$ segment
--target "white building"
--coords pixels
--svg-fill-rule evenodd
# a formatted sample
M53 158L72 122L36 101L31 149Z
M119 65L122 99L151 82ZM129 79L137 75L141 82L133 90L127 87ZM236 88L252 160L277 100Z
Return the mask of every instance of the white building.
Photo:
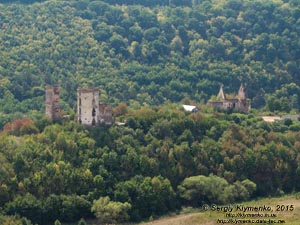
M182 105L183 109L188 112L199 112L199 110L196 106L190 105Z

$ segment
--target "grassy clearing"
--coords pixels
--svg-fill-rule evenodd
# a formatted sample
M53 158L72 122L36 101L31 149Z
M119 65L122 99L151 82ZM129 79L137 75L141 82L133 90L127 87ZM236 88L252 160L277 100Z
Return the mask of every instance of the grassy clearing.
M275 213L276 217L270 217L268 218L264 217L244 218L235 218L240 220L255 219L253 220L262 219L267 219L276 220L277 223L273 223L274 224L280 224L277 220L284 220L285 223L280 223L287 225L300 225L300 194L296 195L291 195L273 198L264 198L241 203L232 205L233 209L231 213L235 214L239 212L236 208L238 205L248 207L263 206L270 207L274 211L266 212L258 212L262 214L268 213L270 215ZM168 216L157 219L150 222L144 222L136 224L121 224L124 225L206 225L235 224L233 223L217 223L218 219L229 219L224 211L215 211L209 210L204 212L202 209L189 208L185 208L177 215ZM95 220L91 220L87 221L87 225L101 225ZM249 224L253 225L262 224L272 224L272 223L236 223L239 224ZM256 212L247 211L246 214L255 214ZM72 224L67 225L77 225L77 223ZM293 210L291 210L291 206L293 206Z
M242 213L237 206L252 207L266 206L271 208L271 211L262 211L258 213L264 215L267 213L270 217L261 217L257 217L249 218L249 215L257 213L257 212L246 210L244 218L238 217L240 218L226 217L226 212L220 211L215 211L209 210L205 212L197 212L185 214L186 213L174 216L162 218L151 222L143 223L138 224L141 225L204 225L227 224L235 224L230 222L225 224L225 221L218 223L218 219L223 220L229 219L246 220L250 219L255 221L258 219L262 220L264 219L268 221L269 219L275 221L277 225L280 222L286 222L281 224L294 225L300 225L300 198L298 198L294 195L290 195L276 198L267 198L256 200L251 201L239 204L232 205L233 209L231 213L235 214L238 213ZM236 223L239 224L273 224L271 223L263 223ZM277 217L271 217L271 216L275 216Z

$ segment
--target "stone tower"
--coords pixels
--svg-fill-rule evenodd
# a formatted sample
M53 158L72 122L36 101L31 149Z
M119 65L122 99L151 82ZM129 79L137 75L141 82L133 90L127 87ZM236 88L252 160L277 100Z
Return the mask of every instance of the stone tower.
M245 91L244 88L243 84L241 84L238 92L238 96L237 97L242 100L246 99Z
M58 86L46 86L46 107L46 116L51 119L55 120L60 118L60 109L59 105L60 95L60 87Z
M99 89L97 88L79 88L77 91L77 122L81 124L87 125L94 126L98 125L99 121L98 122L99 114Z

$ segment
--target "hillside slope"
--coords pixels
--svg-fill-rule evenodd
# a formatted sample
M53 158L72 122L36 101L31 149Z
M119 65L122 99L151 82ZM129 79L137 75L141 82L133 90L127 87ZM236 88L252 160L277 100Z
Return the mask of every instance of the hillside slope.
M299 224L300 212L300 199L293 196L285 196L278 198L267 198L249 202L241 203L241 205L248 206L263 206L263 205L272 207L275 211L271 214L275 214L277 217L272 218L264 217L258 219L264 219L268 220L269 219L277 220L284 220L284 224L295 225ZM139 225L212 225L223 224L221 223L217 223L218 219L228 219L223 212L210 211L206 212L191 213L170 217L166 217L162 219L154 220L153 222L141 223ZM281 207L285 206L283 210L276 211L279 205ZM291 211L287 210L287 207L292 206L295 208ZM263 224L258 222L259 223L250 223L253 224ZM248 212L249 215L254 212ZM233 210L234 213L237 210ZM250 218L244 218L245 220ZM250 224L249 222L245 224Z
M213 95L217 94L219 85L224 84L225 93L236 93L241 82L245 84L248 96L253 100L253 108L266 106L272 111L288 111L299 108L299 57L300 51L299 30L300 7L298 1L240 1L236 0L220 1L193 1L194 7L123 5L112 5L99 1L79 0L81 1L46 1L29 4L0 4L0 43L0 102L2 106L2 113L15 117L14 112L35 116L35 110L40 113L45 109L42 104L45 84L58 84L62 86L62 107L69 112L73 110L75 103L77 86L96 86L101 88L101 100L115 105L122 101L134 106L146 104L151 105L161 104L167 101L177 102L185 98L204 103ZM2 124L6 121L1 113Z
M71 121L56 123L45 120L32 121L28 119L18 120L6 125L4 131L0 133L0 225L2 220L2 215L9 219L16 214L31 220L32 224L52 224L56 220L63 222L78 222L81 218L98 220L104 223L135 222L164 215L188 206L199 207L206 203L225 204L244 201L261 196L273 196L300 190L300 160L299 153L300 121L285 120L270 124L253 115L197 112L192 114L180 110L175 106L169 105L165 107L144 107L139 110L131 110L122 115L127 122L125 126L97 127L87 127Z

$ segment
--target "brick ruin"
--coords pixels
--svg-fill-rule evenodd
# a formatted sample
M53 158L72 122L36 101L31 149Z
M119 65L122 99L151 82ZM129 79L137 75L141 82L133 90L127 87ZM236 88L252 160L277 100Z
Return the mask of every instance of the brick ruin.
M50 119L55 120L60 119L60 108L59 104L60 98L60 87L58 86L46 86L45 94L46 96L46 108L45 112L47 117Z
M223 90L223 85L221 85L219 92L215 101L209 101L208 104L212 106L212 107L216 109L231 110L235 110L244 113L248 113L251 107L251 100L246 98L245 91L243 85L241 85L239 89L238 94L235 98L227 98Z
M99 103L99 98L100 92L98 88L78 88L77 93L77 116L76 121L81 124L92 126L111 125L114 123L113 118L113 114L111 106L108 106L103 103ZM228 98L224 93L222 85L217 96L216 100L207 102L214 108L217 108L225 110L236 110L247 114L251 106L251 100L246 98L245 91L242 84L239 89L238 94L235 98ZM46 116L51 119L56 120L61 118L59 105L60 97L60 86L46 86Z
M76 120L78 123L90 126L111 125L114 123L113 118L112 107L108 106L103 103L99 103L99 98L100 92L98 88L78 88L77 93L77 115ZM46 98L46 111L45 113L48 118L53 120L57 120L61 118L60 111L59 103L60 99L60 90L61 90L59 86L46 86L45 92Z
M111 107L99 102L99 96L100 92L98 88L79 88L77 91L77 122L81 124L92 126L97 126L105 124L106 125L112 125L113 123L112 109Z

